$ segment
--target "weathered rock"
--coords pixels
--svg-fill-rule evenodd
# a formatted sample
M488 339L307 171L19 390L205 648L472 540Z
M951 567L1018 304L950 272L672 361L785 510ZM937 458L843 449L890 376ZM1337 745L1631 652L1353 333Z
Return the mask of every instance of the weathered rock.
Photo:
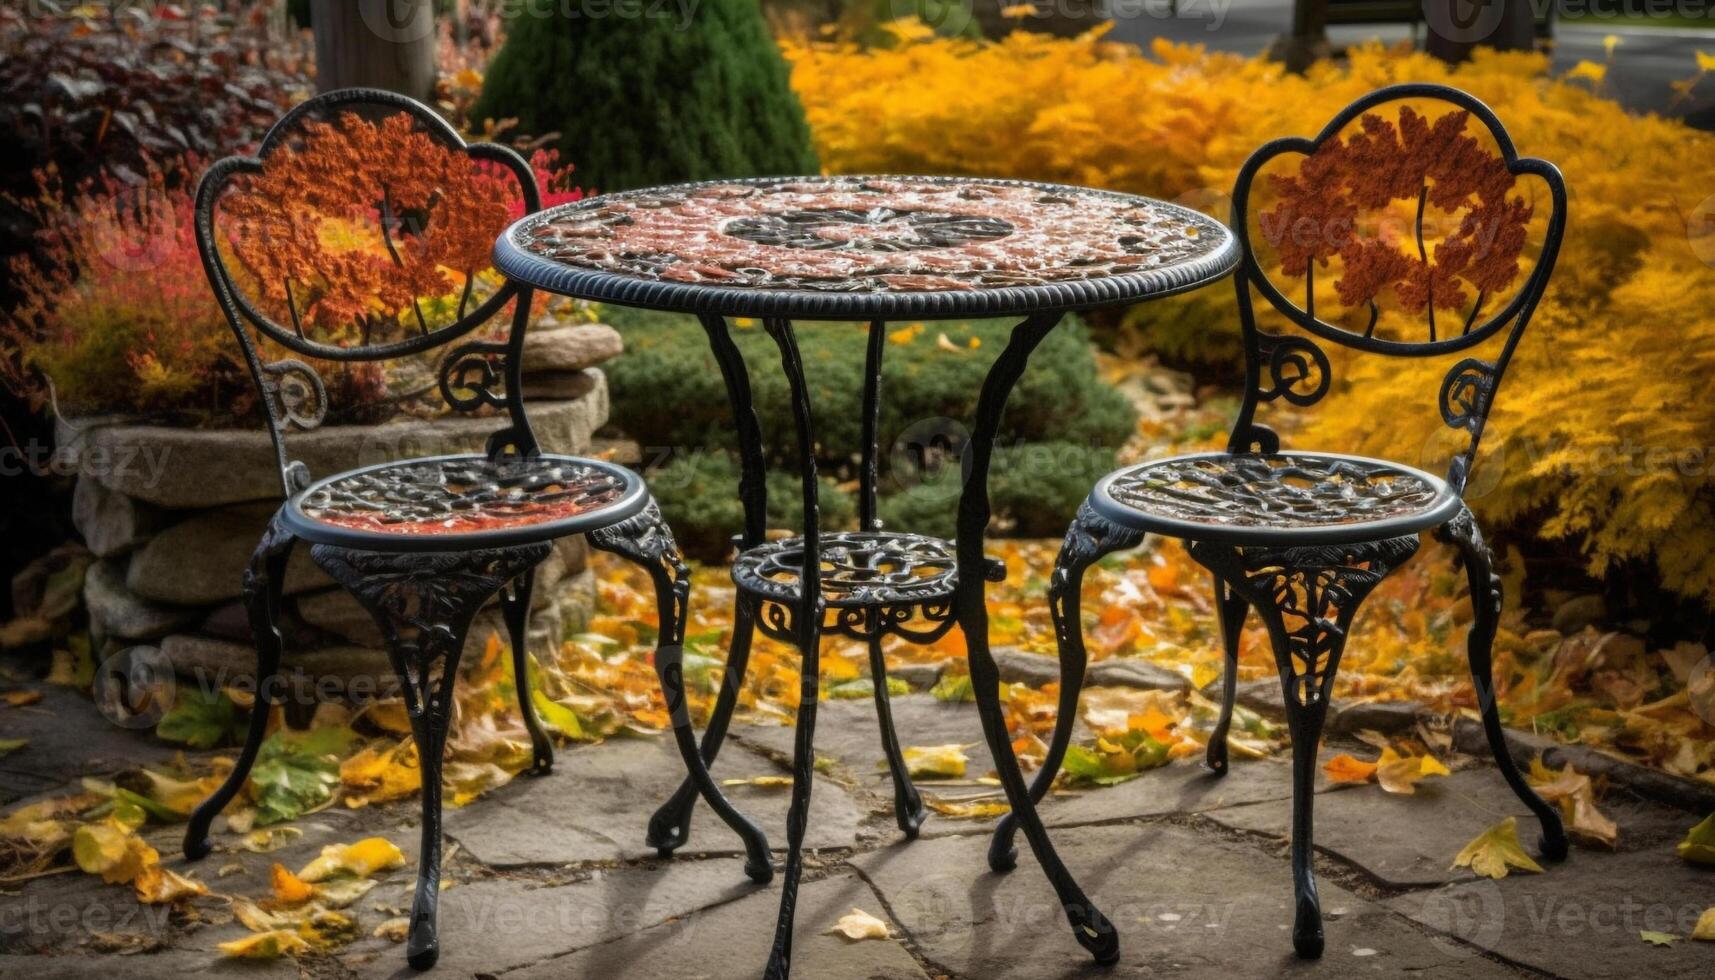
M1056 657L1026 652L1013 647L999 647L991 650L1002 682L1023 683L1035 686L1059 682L1061 673L1059 662Z
M557 371L580 371L616 357L624 351L623 340L617 331L605 324L574 324L543 330L532 329L526 333L523 350L523 374L531 375Z
M900 679L919 691L933 687L938 681L948 662L948 660L932 663L906 664L888 669L887 674L890 679Z
M603 383L602 373L598 369L591 368L578 371L555 371L523 375L521 389L528 404L541 400L566 400L582 398Z
M302 594L295 598L295 614L307 624L359 645L380 649L384 641L380 630L371 615L342 587Z
M1552 619L1552 627L1564 635L1570 635L1578 632L1587 626L1597 625L1605 619L1607 612L1605 601L1602 596L1594 594L1574 596L1563 602L1555 609Z
M127 552L144 542L168 522L159 509L107 488L97 480L85 477L77 480L73 493L73 522L91 552L100 558L113 557Z
M197 620L201 615L201 609L168 605L150 601L133 593L126 585L123 564L110 559L98 562L89 568L85 575L83 597L94 630L102 636L132 640L155 639Z
M126 580L130 590L145 598L180 605L211 605L240 595L242 575L276 507L268 502L218 509L193 516L160 532L131 557ZM308 546L298 546L291 555L284 584L286 595L328 586L334 583L313 564Z
M1420 714L1427 714L1427 708L1416 702L1396 702L1380 703L1372 702L1350 703L1334 701L1325 729L1328 734L1348 733L1369 730L1390 734L1404 733L1414 728Z
M1119 686L1168 691L1188 691L1191 687L1189 679L1182 674L1143 660L1133 659L1113 659L1095 662L1087 668L1086 686Z
M264 429L191 430L162 425L92 425L79 434L68 427L61 430L61 440L81 438L87 452L102 452L112 464L90 473L110 490L165 508L205 508L248 501L278 500L281 488L271 440ZM488 436L502 424L499 418L454 416L431 419L401 418L377 426L330 426L289 436L290 454L320 476L392 459L452 453L483 452ZM608 404L605 381L577 400L536 402L528 406L533 429L544 452L577 452L588 445L591 434L607 420Z
M282 664L286 696L297 704L308 705L345 698L355 701L365 701L397 693L397 684L386 654L380 650L348 646L305 650L286 645ZM173 634L161 640L160 649L170 663L175 674L210 691L233 685L245 690L254 689L257 655L252 645L190 634Z

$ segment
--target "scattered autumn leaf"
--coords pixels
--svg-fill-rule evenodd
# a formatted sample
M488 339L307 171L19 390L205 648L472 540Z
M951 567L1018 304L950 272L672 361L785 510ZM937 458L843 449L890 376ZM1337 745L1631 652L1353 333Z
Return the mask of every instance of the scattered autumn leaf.
M839 919L827 932L840 934L852 941L859 941L869 939L887 939L891 932L885 922L854 906L849 913Z
M1639 933L1641 941L1656 946L1670 946L1679 941L1682 937L1673 934L1656 931L1644 930Z
M1359 760L1349 754L1341 753L1328 760L1323 767L1324 773L1332 783L1368 783L1375 775L1378 767L1376 763Z
M339 875L366 877L381 871L405 865L405 858L401 850L385 837L370 837L348 845L332 844L324 847L320 855L296 874L304 882L317 883Z
M282 929L259 933L219 944L218 948L224 956L232 958L258 960L270 960L285 956L295 956L311 951L310 944L294 930Z
M1453 868L1468 867L1477 875L1495 879L1506 877L1510 868L1540 874L1543 869L1524 851L1517 834L1517 821L1515 817L1507 817L1478 836L1465 846L1454 860Z
M903 748L903 757L910 776L918 778L963 778L969 758L964 751L965 745L955 743L928 747L911 746Z
M1677 847L1677 853L1682 859L1696 864L1715 865L1715 813L1690 829L1685 839Z

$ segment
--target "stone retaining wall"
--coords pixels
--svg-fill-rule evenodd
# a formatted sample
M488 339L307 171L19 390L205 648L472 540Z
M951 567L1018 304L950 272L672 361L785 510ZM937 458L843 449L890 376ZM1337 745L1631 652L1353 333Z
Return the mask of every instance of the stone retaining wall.
M225 683L249 684L256 660L240 595L241 574L281 496L273 447L265 430L195 430L100 419L61 422L58 445L77 448L79 473L74 494L74 522L97 560L86 577L84 593L97 660L139 644L158 647L179 673ZM364 695L357 685L391 677L378 629L369 615L311 562L308 547L299 545L288 564L283 613L288 665L326 692ZM606 422L609 409L605 377L596 365L622 352L619 334L603 324L586 324L535 330L527 337L524 386L533 429L544 452L587 454L593 433ZM429 420L404 418L373 426L332 426L287 436L292 458L304 461L316 478L384 460L482 450L487 436L504 422L500 417L449 417ZM585 621L595 592L582 536L560 540L537 573L529 644L539 654ZM466 651L480 651L492 631L505 636L497 611L490 608L473 629Z

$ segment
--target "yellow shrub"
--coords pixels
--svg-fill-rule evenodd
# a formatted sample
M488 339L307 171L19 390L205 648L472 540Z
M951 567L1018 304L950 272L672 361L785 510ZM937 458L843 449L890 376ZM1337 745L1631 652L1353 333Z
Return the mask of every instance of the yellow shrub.
M974 173L1086 184L1181 200L1225 219L1233 177L1249 152L1277 135L1314 135L1341 107L1377 87L1405 81L1445 82L1470 92L1493 107L1522 152L1559 165L1570 189L1569 226L1557 270L1502 389L1472 484L1473 504L1490 523L1509 523L1581 546L1595 574L1618 562L1653 561L1670 589L1698 598L1715 594L1715 449L1715 401L1704 394L1715 371L1715 269L1715 221L1700 220L1709 191L1703 162L1715 158L1715 138L1662 118L1632 116L1583 82L1548 77L1545 56L1486 52L1456 69L1419 53L1370 45L1298 77L1261 61L1157 42L1150 56L1091 34L1068 40L1020 32L994 43L939 39L901 21L898 45L888 49L788 42L787 49L822 161L831 172ZM1287 443L1376 454L1431 466L1457 444L1424 428L1392 424L1403 396L1415 398L1431 419L1434 395L1448 363L1337 356L1334 393ZM1139 308L1128 321L1159 347L1178 354L1231 357L1238 329L1230 286Z

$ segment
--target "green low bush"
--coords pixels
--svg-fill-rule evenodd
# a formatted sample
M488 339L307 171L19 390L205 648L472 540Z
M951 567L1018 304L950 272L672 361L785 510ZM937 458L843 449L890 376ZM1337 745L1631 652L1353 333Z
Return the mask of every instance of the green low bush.
M725 385L702 328L694 318L605 306L601 315L625 336L626 354L607 365L614 422L655 458L713 449L736 450ZM981 383L1012 329L1012 320L895 325L884 354L880 434L885 458L893 446L939 431L964 431L971 423ZM1010 400L999 438L1000 445L1055 441L1118 448L1133 433L1137 414L1121 393L1098 377L1085 325L1070 319L1042 342ZM867 332L861 325L810 322L797 330L823 460L846 467L862 446L861 394ZM795 458L795 433L787 385L776 346L759 325L737 321L733 336L748 365L753 398L772 459Z
M724 557L743 520L737 493L736 441L725 386L700 324L683 316L610 307L601 312L626 337L627 353L606 366L610 381L613 423L642 445L650 482L687 553L713 561ZM1008 405L991 473L991 501L1002 526L1018 535L1059 537L1094 481L1114 467L1116 451L1133 433L1137 414L1122 394L1099 378L1084 325L1074 319L1055 331L1038 349ZM956 452L968 433L982 381L1011 332L1011 320L893 325L883 359L878 512L886 527L952 537L962 478ZM862 438L861 396L868 331L854 324L804 324L797 331L819 437L822 528L856 527L856 466ZM769 527L801 527L801 494L795 472L796 432L777 347L758 324L735 321L733 334L746 361L769 460Z
M732 536L744 530L744 508L737 494L739 467L735 458L723 451L682 456L650 471L647 482L684 553L705 561L723 561L731 551ZM797 475L776 468L767 475L767 523L770 528L801 528L803 523L802 489ZM856 501L853 494L826 477L820 480L818 503L822 529L850 529L856 527Z

